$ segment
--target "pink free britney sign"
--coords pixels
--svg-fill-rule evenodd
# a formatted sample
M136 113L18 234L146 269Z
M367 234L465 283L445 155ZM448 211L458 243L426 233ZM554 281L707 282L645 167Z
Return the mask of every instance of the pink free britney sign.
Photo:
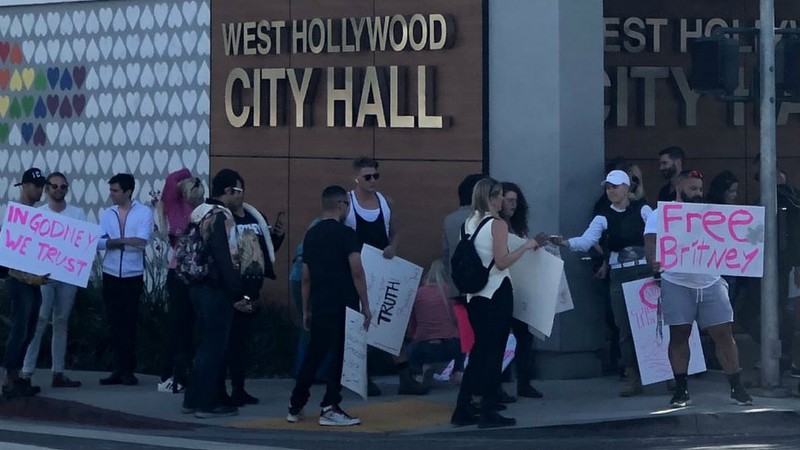
M763 277L764 225L764 207L758 206L724 205L672 202L658 202L657 258L660 262L662 270L667 272L741 276L746 277Z

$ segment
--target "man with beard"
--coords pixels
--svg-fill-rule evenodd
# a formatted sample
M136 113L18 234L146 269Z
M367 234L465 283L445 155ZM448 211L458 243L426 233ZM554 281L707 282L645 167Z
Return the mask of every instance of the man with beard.
M716 344L716 355L729 380L731 401L742 406L752 405L753 401L741 383L738 348L732 334L733 312L728 296L728 285L719 275L667 272L661 273L660 263L656 259L656 241L660 211L656 210L648 217L644 233L646 256L652 267L655 279L661 279L661 306L664 321L670 328L670 337L668 353L676 384L676 390L669 404L675 409L691 405L687 384L688 369L690 354L689 339L695 320L701 330L705 328ZM703 199L703 188L702 175L698 170L680 172L676 184L677 201L688 203L701 203Z
M664 179L668 181L661 189L658 196L658 201L676 201L676 187L678 176L682 171L685 158L685 154L682 148L676 146L672 146L664 149L659 152L659 170L662 174Z

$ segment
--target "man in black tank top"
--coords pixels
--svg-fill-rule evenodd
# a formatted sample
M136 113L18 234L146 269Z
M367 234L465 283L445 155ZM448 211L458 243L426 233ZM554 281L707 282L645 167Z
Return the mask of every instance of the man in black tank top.
M351 205L350 210L344 224L354 229L361 243L370 245L383 251L384 258L391 259L395 257L398 239L398 235L395 218L394 203L391 198L385 196L377 190L377 183L380 177L378 170L379 162L369 157L358 157L353 163L356 187L349 193ZM399 356L393 356L393 360L398 371L400 380L398 393L409 395L424 395L428 393L429 389L416 381L411 373L406 354L405 344ZM370 377L368 381L368 396L381 396L381 390Z
M398 236L392 199L384 196L377 190L377 182L381 176L378 170L379 163L375 160L367 157L359 157L353 163L356 187L350 194L351 198L351 209L345 221L346 224L355 230L361 242L383 250L384 258L391 259L396 255ZM368 212L377 211L377 217L372 217Z

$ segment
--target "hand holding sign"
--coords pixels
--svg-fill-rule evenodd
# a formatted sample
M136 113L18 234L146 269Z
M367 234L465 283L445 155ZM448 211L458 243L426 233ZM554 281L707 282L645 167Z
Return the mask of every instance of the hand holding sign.
M74 219L43 209L32 208L12 201L8 205L0 236L0 265L34 274L47 273L35 281L43 284L51 278L81 287L87 286L91 265L95 257L100 230L98 225Z
M763 277L764 217L764 208L759 206L720 205L671 202L659 202L658 230L656 248L656 255L662 270L669 272L756 277Z

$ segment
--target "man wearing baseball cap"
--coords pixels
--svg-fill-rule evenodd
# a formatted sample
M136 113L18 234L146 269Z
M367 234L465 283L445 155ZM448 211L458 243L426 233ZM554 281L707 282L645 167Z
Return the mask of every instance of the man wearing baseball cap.
M611 304L616 324L619 329L619 342L622 361L626 372L626 383L620 392L623 397L639 395L643 392L636 354L622 287L623 283L645 278L651 274L645 258L643 232L647 220L653 209L643 201L631 202L629 196L630 180L628 174L621 170L612 170L601 183L611 204L608 208L599 210L582 236L565 240L560 237L554 238L553 242L574 251L586 252L600 241L603 234L607 232L606 252L604 256L610 268L610 292Z
M49 274L43 275L35 275L10 268L9 275L5 280L5 289L8 294L10 304L9 319L10 324L3 365L6 371L6 379L2 388L3 396L7 398L12 398L32 396L40 392L40 388L32 386L29 379L20 377L20 371L22 367L27 347L34 334L41 301L41 295L39 287L49 281ZM20 194L19 203L31 207L41 200L46 179L39 168L30 168L23 173L21 181L14 186L20 186Z

